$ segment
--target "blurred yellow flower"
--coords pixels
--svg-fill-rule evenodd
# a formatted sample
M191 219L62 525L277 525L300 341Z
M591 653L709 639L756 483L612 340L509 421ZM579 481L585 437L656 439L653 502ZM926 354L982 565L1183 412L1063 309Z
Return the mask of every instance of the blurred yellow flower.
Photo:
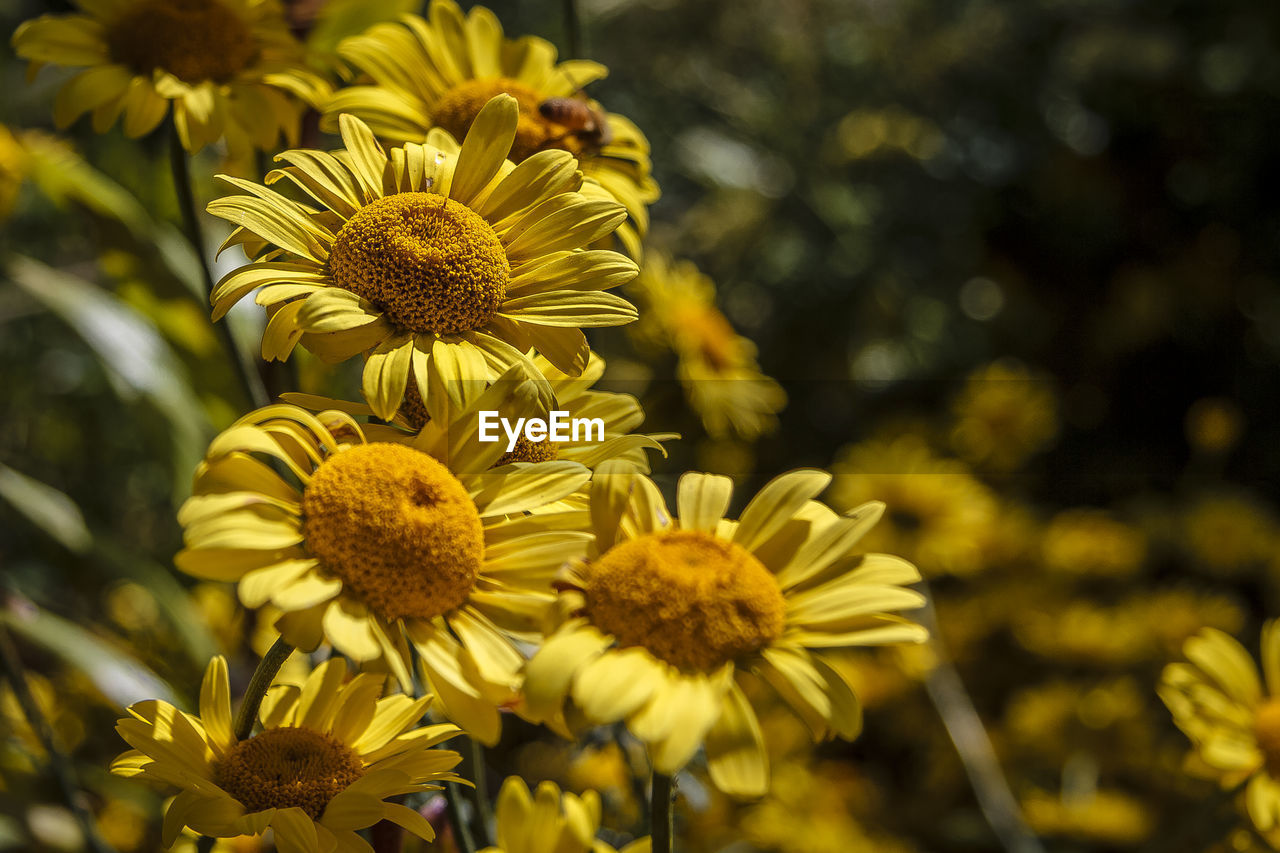
M552 782L541 782L533 795L522 778L511 776L504 781L495 806L496 830L496 845L485 848L479 853L648 853L652 845L648 837L635 840L619 850L594 837L600 825L601 809L599 795L589 789L581 797L561 790Z
M0 223L8 218L14 209L19 191L26 174L26 154L18 140L5 125L0 124Z
M486 101L502 92L517 99L520 120L510 158L517 163L545 150L566 150L576 158L585 177L598 184L626 208L629 219L615 232L630 255L638 258L648 225L647 207L659 198L659 188L650 175L649 143L632 121L608 112L580 92L586 85L607 75L607 68L589 60L556 61L556 48L543 39L528 36L513 40L504 38L500 22L488 8L474 5L466 16L452 0L432 0L426 20L416 15L404 15L399 22L378 24L338 45L340 55L362 75L355 85L339 90L326 105L322 127L336 130L340 114L347 113L363 119L379 137L397 142L421 142L432 128L440 128L459 139L465 137Z
M1063 601L1060 595L1038 606L1023 609L1013 617L1014 634L1025 648L1043 657L1059 661L1108 666L1125 666L1140 662L1164 659L1176 651L1189 636L1206 624L1234 631L1243 623L1244 613L1238 603L1224 596L1202 594L1181 589L1140 592L1113 606L1085 598Z
M1142 531L1116 520L1103 510L1091 508L1077 508L1060 512L1054 516L1044 533L1042 544L1042 558L1047 569L1065 574L1117 577L1132 575L1141 568L1146 558L1147 548L1146 536Z
M312 853L320 849L358 853L369 849L354 831L388 819L427 841L435 839L430 823L417 812L388 798L411 792L438 789L438 782L458 780L451 770L461 759L458 753L430 748L458 734L453 724L417 727L431 700L398 694L383 697L384 677L365 672L346 682L347 664L339 657L319 665L302 689L289 685L270 690L258 714L264 730L239 742L232 731L231 696L225 659L213 658L201 686L199 716L189 715L162 701L150 700L132 705L116 730L132 748L113 761L111 771L124 777L139 777L182 789L166 810L162 844L172 846L183 826L212 837L260 835L271 827L280 853Z
M1192 447L1204 453L1217 454L1230 450L1239 440L1244 428L1243 413L1232 400L1220 398L1202 398L1191 406L1186 417L1186 435Z
M951 442L957 454L975 468L989 468L996 472L1007 472L1016 469L1032 455L1048 446L1057 435L1058 425L1055 395L1046 378L1033 372L1016 361L1003 359L972 372L953 406L955 421L951 434Z
M999 517L995 495L958 460L938 458L921 437L906 434L894 440L871 440L843 449L833 465L834 480L828 497L834 507L847 508L874 499L884 501L888 508L883 523L870 533L865 546L903 555L912 560L927 574L970 574L986 567L986 549Z
M1230 575L1260 568L1274 562L1280 539L1280 531L1271 508L1247 494L1208 494L1201 497L1185 513L1179 526L1182 543L1193 561L1212 572Z
M303 101L316 104L328 95L328 85L304 66L302 46L291 36L277 3L265 0L79 0L83 13L63 16L45 15L20 25L11 39L17 56L29 60L33 72L46 64L85 68L62 87L53 106L56 125L66 127L91 110L95 132L103 133L123 115L124 132L131 138L151 132L173 108L173 120L184 148L193 153L224 138L233 159L255 150L273 150L281 136L296 145Z
M340 120L344 152L287 151L276 158L289 164L266 177L268 184L286 178L321 206L309 207L256 183L225 178L245 194L214 200L208 211L240 226L227 243L264 242L273 247L266 259L243 266L223 277L212 294L215 320L253 289L270 316L261 343L265 360L286 360L299 342L328 361L340 361L368 351L361 388L371 408L382 419L394 418L412 375L428 409L449 395L457 399L459 381L494 379L514 363L526 365L531 376L541 377L525 354L533 346L564 374L581 375L591 354L582 327L623 325L637 318L633 305L606 291L630 280L638 270L632 261L613 251L581 249L614 230L626 215L617 202L589 194L571 154L558 150L542 152L516 166L506 159L517 131L516 99L501 94L483 107L461 146L441 130L430 133L427 144L407 143L386 153L363 122L348 115Z
M601 724L623 721L649 747L655 772L670 775L685 765L705 742L710 778L719 789L736 796L760 796L770 785L766 747L756 713L737 679L748 671L766 680L807 724L814 738L855 738L861 730L861 709L847 682L824 658L832 648L924 641L924 629L893 612L921 607L924 596L905 587L920 578L914 567L897 556L864 553L858 542L879 518L884 506L872 501L841 517L812 498L826 487L831 475L817 470L794 470L771 481L748 503L737 522L725 518L733 486L728 477L687 472L677 488L678 519L671 514L652 480L614 461L598 468L589 491L594 535L588 560L571 562L559 575L556 626L526 667L526 712L565 734L572 719Z
M872 832L851 813L850 802L857 784L849 765L835 762L806 763L802 762L779 767L775 784L765 799L749 807L741 818L740 827L745 839L757 848L780 853L911 853L915 848L881 833Z
M1021 805L1028 824L1037 834L1055 837L1064 837L1125 846L1137 844L1150 836L1154 823L1154 817L1139 798L1118 790L1096 789L1086 792L1066 794L1055 796L1048 792L1035 790L1023 797Z
M176 556L177 567L198 578L237 582L241 602L252 609L270 603L284 611L276 627L295 646L313 650L324 639L357 662L389 668L408 689L412 643L423 675L447 715L485 743L495 742L500 730L499 707L514 700L522 658L511 637L534 639L544 611L553 598L549 581L564 560L583 553L589 535L570 529L585 522L557 523L551 514L524 520L522 514L562 498L586 483L590 472L578 463L563 461L493 467L502 445L467 442L476 429L476 409L510 412L507 394L533 396L528 382L507 391L496 386L452 420L431 423L409 444L369 441L348 414L330 410L313 415L297 407L277 404L252 412L215 438L197 471L194 492L179 512L187 547ZM300 485L285 480L254 453L280 463Z
M1183 650L1188 662L1166 665L1157 691L1171 713L1175 723L1191 741L1197 758L1218 778L1224 789L1244 785L1244 806L1257 829L1265 834L1280 828L1280 621L1267 621L1261 632L1262 680L1251 656L1233 637L1209 627L1187 641Z
M639 276L628 289L642 307L640 322L630 331L640 344L672 350L678 358L677 375L687 399L712 438L721 439L735 434L750 441L777 428L777 414L786 404L786 393L779 384L759 371L754 343L737 334L715 303L716 292L713 282L689 261L672 261L662 253L649 250Z

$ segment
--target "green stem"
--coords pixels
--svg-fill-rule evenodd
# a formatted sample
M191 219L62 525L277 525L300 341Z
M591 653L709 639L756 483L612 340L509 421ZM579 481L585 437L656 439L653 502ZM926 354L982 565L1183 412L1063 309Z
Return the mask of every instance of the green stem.
M652 853L672 853L674 836L674 819L673 806L675 791L672 777L655 771L651 775L650 818L650 830L652 842Z
M295 647L279 637L261 660L250 681L235 721L234 732L237 740L246 740L252 732L260 706L265 694L281 667L293 651Z
M84 801L84 795L77 784L70 759L57 742L53 729L31 694L21 662L7 629L0 622L0 663L10 683L19 707L49 756L49 765L68 805L81 829L89 849L97 853L115 853L114 849L101 839L97 832L91 815Z
M187 153L183 147L175 125L171 120L169 145L171 170L178 205L182 215L185 235L198 261L205 288L206 303L211 296L215 285L205 254L203 237L190 176ZM270 402L261 379L255 367L235 341L229 323L225 320L213 323L217 333L236 370L244 392L254 408L263 406ZM208 303L203 307L208 311Z
M447 784L444 794L446 799L448 816L453 833L456 845L460 853L476 853L477 848L469 826L462 811L462 803L463 795L458 784Z

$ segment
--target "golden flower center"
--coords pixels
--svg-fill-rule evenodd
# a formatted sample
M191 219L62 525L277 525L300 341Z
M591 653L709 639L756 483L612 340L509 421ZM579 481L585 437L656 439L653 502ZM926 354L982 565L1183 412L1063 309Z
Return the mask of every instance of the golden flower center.
M1280 777L1280 698L1273 698L1264 702L1257 710L1254 723L1254 733L1258 744L1265 757L1267 770L1271 775Z
M527 462L534 463L555 460L558 455L558 443L550 440L532 441L522 434L517 438L514 449L502 455L493 466L495 467L515 462Z
M436 104L432 114L432 123L446 130L459 141L463 139L477 115L489 100L500 94L509 94L517 100L519 112L516 136L508 158L517 163L545 148L564 148L576 152L576 137L542 116L538 108L545 98L529 86L514 79L500 77L468 80L446 92Z
M159 68L188 83L197 84L208 80L225 83L256 61L258 50L250 27L230 9L215 0L150 0L132 6L106 28L105 36L111 59L139 74L148 75Z
M433 193L407 192L381 198L360 209L338 232L329 260L331 274L338 286L372 301L393 323L413 331L449 335L480 328L492 317L505 298L511 268L504 247L490 225L482 217L463 204Z
M329 457L314 473L303 494L304 529L308 548L327 572L343 581L346 590L384 619L412 618L431 619L462 605L473 588L484 556L483 528L477 509L462 484L445 466L427 454L403 445L382 442L352 447Z
M363 775L363 763L357 754L332 735L297 727L286 727L267 730L237 744L214 764L214 782L252 813L273 808L301 807L313 820L318 820L331 800Z
M685 670L712 671L725 663L761 649L779 637L784 629L786 604L776 580L759 560L740 546L696 530L649 534L617 545L588 566L584 592L586 613L593 624L616 637L621 646L642 646L657 657Z

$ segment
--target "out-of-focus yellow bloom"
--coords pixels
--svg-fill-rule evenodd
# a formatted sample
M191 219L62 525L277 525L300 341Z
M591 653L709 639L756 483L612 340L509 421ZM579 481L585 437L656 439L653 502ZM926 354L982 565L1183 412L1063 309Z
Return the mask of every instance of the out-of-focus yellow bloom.
M30 61L33 72L46 64L85 68L62 87L53 106L56 125L66 127L86 112L92 112L95 132L104 132L122 117L127 136L139 137L153 130L173 108L173 120L184 148L193 153L224 138L232 157L274 148L281 136L296 145L304 100L316 104L328 96L328 84L304 67L301 45L290 34L276 2L262 0L80 0L81 14L62 16L47 15L23 23L12 36L16 54Z
M853 772L847 763L823 762L809 767L799 762L778 767L775 782L768 797L748 809L741 819L741 830L746 840L762 849L784 853L910 853L915 847L868 829L850 813L849 803Z
M787 472L763 487L735 521L726 518L733 487L730 478L690 472L679 478L676 513L671 513L653 481L616 461L597 468L590 490L593 537L586 560L571 560L556 578L559 594L548 638L525 667L525 713L567 735L571 720L597 724L625 721L632 733L648 745L655 771L673 775L705 744L711 782L731 796L761 796L770 786L767 749L755 710L738 680L750 672L764 679L783 697L816 739L857 737L861 729L861 709L846 680L824 660L829 649L924 641L926 630L897 613L923 606L924 597L906 586L920 579L915 567L898 557L865 552L858 540L879 520L884 505L872 501L841 516L813 499L831 480L826 472L809 469Z
M1196 449L1204 453L1215 454L1223 453L1235 446L1244 429L1243 416L1238 406L1230 400L1221 398L1204 398L1191 405L1186 417L1186 432L1189 443Z
M164 701L135 702L116 730L132 748L113 761L112 772L127 777L140 777L182 789L166 810L162 842L169 848L185 825L207 836L228 838L274 831L278 851L290 853L330 850L357 853L368 848L355 832L386 819L431 842L436 834L419 812L391 800L393 796L440 788L434 783L459 780L450 770L461 760L457 753L430 748L459 733L452 724L417 727L431 699L414 699L403 694L383 696L385 677L365 672L346 682L346 661L336 657L317 667L302 688L284 684L269 691L258 714L264 729L242 741L232 731L229 679L224 658L212 659L201 687L199 716L187 715Z
M190 593L195 607L212 633L219 649L226 656L234 658L244 640L245 612L235 596L233 588L223 583L202 582L195 584Z
M68 751L74 750L85 738L86 733L82 715L84 709L75 694L83 695L80 690L70 691L63 689L38 672L26 671L25 678L32 697L45 719L49 722L62 749ZM0 743L0 751L6 753L5 762L12 760L27 773L35 769L32 761L41 762L47 761L47 754L42 741L31 727L8 679L0 680L0 719L4 722L8 743ZM17 746L19 750L13 751L11 746Z
M847 159L854 160L870 157L879 153L899 151L919 160L931 159L943 150L945 137L940 128L928 118L912 114L899 107L891 107L886 109L858 109L844 116L836 127L835 134L841 150Z
M715 284L689 261L672 261L660 252L649 250L640 274L627 290L640 303L640 322L628 330L642 346L670 349L678 357L677 376L690 403L713 439L735 434L749 441L777 429L777 413L786 405L786 394L778 383L759 371L754 343L737 334L715 303Z
M1046 378L1036 374L1016 361L998 361L972 372L954 404L955 423L951 432L951 442L957 454L975 468L990 468L998 473L1016 469L1032 455L1048 446L1057 435L1058 425L1055 395Z
M594 790L599 793L607 810L617 813L622 825L629 825L639 818L642 804L636 801L632 782L635 772L626 754L618 743L611 741L597 747L589 747L576 754L570 763L567 775L569 786L580 792Z
M1152 833L1153 817L1140 799L1122 791L1105 789L1097 789L1086 792L1055 796L1048 792L1036 790L1022 798L1023 813L1030 827L1038 834L1057 837L1064 837L1116 845L1133 845L1147 838Z
M149 830L148 813L132 801L112 797L96 813L95 818L98 830L103 840L113 848L124 853L140 850Z
M1191 740L1197 759L1218 779L1225 790L1244 784L1244 806L1257 829L1266 834L1280 829L1280 622L1273 620L1264 625L1261 635L1262 679L1254 661L1238 641L1220 631L1208 627L1187 641L1183 650L1188 662L1170 664L1164 668L1158 692L1173 716L1173 721Z
M1044 565L1048 569L1066 574L1120 577L1132 575L1142 567L1147 551L1146 536L1142 531L1114 519L1106 511L1089 508L1079 508L1063 511L1054 516L1043 536L1042 553Z
M5 125L0 124L0 223L8 218L12 212L21 186L26 174L26 154L18 140Z
M892 441L872 440L843 449L833 465L834 479L828 497L835 508L848 508L872 499L884 501L888 508L882 523L869 533L866 548L902 554L917 564L925 574L970 574L986 567L986 550L999 517L996 498L960 461L937 457L921 437L906 434Z
M452 0L432 0L427 19L407 14L397 22L382 23L339 44L339 54L363 75L358 84L338 91L327 105L322 126L334 131L343 112L363 119L379 137L397 142L421 142L434 127L462 140L486 101L501 92L513 96L519 104L519 127L510 158L516 163L545 150L566 150L576 158L585 177L600 186L627 208L628 220L615 232L629 254L638 259L648 224L647 207L659 198L659 190L650 173L649 142L635 125L622 116L605 112L598 103L581 94L583 87L609 73L603 65L581 59L556 63L556 49L543 39L528 36L513 40L504 38L501 24L488 8L473 5L466 17Z
M1182 542L1195 563L1215 573L1231 575L1262 567L1275 559L1280 533L1273 512L1253 497L1242 494L1205 495L1185 513L1180 525Z
M1121 666L1167 658L1190 636L1203 625L1212 625L1228 630L1238 630L1244 620L1244 612L1236 602L1223 596L1207 596L1180 589L1141 593L1117 605L1106 605L1083 599L1063 603L1059 597L1039 607L1025 609L1013 617L1015 635L1026 648L1044 657L1058 661Z
M481 853L605 853L649 853L652 841L647 837L635 840L619 850L594 837L600 825L601 808L598 793L589 790L580 797L570 793L562 793L553 782L542 782L533 795L522 778L512 776L505 779L495 806L497 845L484 848Z

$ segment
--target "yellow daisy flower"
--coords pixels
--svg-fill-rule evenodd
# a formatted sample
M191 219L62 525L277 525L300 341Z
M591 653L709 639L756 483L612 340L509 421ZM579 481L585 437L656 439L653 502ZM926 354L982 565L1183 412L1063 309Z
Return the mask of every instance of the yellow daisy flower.
M768 788L767 756L757 716L737 680L747 671L765 679L819 738L857 736L861 726L860 707L848 684L826 657L833 648L925 640L925 629L889 612L922 606L924 597L904 586L920 579L915 567L895 556L861 553L856 543L879 518L885 506L873 501L841 517L812 498L828 485L830 474L802 469L775 478L746 506L737 522L725 519L733 484L727 477L688 472L678 481L679 520L672 517L652 480L612 461L597 469L589 494L594 539L585 561L573 561L559 574L554 629L526 667L525 712L564 733L577 720L598 724L622 721L648 746L656 773L670 775L686 764L705 741L711 780L728 794L757 797Z
M172 109L177 132L185 149L192 152L225 138L232 158L275 147L281 135L295 145L304 101L315 104L328 96L328 84L304 67L302 47L290 33L278 5L270 0L76 0L83 13L63 16L46 15L23 23L12 36L17 56L30 60L32 72L49 63L66 66L88 66L64 85L54 102L54 123L63 128L91 110L95 132L105 132L121 117L128 137L139 137L153 130Z
M443 132L433 133L427 145L412 143L385 152L361 120L346 115L340 120L345 152L289 151L276 157L289 165L266 176L268 184L285 177L322 205L316 210L262 186L232 178L224 179L249 193L212 201L208 211L240 226L227 244L265 241L276 249L223 277L212 294L215 320L255 287L270 316L262 342L263 358L285 360L299 342L327 360L338 361L371 349L363 374L363 392L376 415L389 420L400 406L411 373L424 400L429 384L496 378L513 364L524 364L536 375L525 353L534 346L560 370L575 376L585 368L590 351L581 327L619 325L636 319L633 305L604 291L630 280L638 270L630 260L612 251L580 249L616 229L626 213L612 200L587 197L573 157L565 151L545 151L516 166L505 159L515 136L518 116L515 99L501 95L485 105L460 148Z
M595 791L588 790L580 797L568 792L562 794L558 786L549 781L542 782L533 795L521 777L511 776L504 781L495 806L497 845L484 848L480 853L598 853L649 853L652 841L647 837L632 842L619 850L595 838L601 820L601 803Z
M1189 662L1168 664L1164 670L1158 692L1171 713L1175 723L1191 740L1197 758L1227 789L1243 785L1245 806L1254 825L1264 834L1280 830L1280 621L1274 620L1265 623L1261 636L1263 681L1259 679L1258 668L1246 650L1228 634L1208 627L1186 641L1182 651Z
M786 393L776 381L760 372L754 343L737 334L715 303L715 284L689 261L674 261L654 250L648 251L641 273L629 289L644 310L632 334L640 345L672 350L678 358L677 376L691 405L712 438L725 438L734 434L750 441L777 428L776 414L786 405Z
M997 527L998 505L995 495L958 460L938 458L920 436L904 435L892 440L871 440L843 449L833 466L835 477L828 499L838 508L853 507L873 498L883 499L892 507L883 524L869 535L867 546L903 554L920 565L927 574L969 574L985 568Z
M193 495L179 511L187 547L175 557L179 569L203 579L238 582L240 602L253 609L270 603L284 612L276 626L290 644L312 650L325 640L358 663L389 668L408 689L410 644L417 650L423 679L439 700L444 714L485 744L495 742L500 730L499 707L514 702L523 660L512 639L533 640L552 597L550 582L562 562L585 551L582 514L549 514L526 520L520 515L565 497L589 479L587 468L569 461L493 466L503 447L472 442L479 408L513 414L534 394L530 382L512 388L494 388L451 422L429 424L411 444L370 440L350 415L332 410L313 415L295 406L273 405L251 412L215 439L197 471ZM285 466L297 485L277 475L257 454Z
M198 716L185 713L164 701L149 700L133 704L115 728L132 749L119 756L110 767L117 775L147 779L182 789L169 805L163 824L163 845L170 848L185 826L203 835L222 838L259 835L271 828L280 853L371 853L372 849L355 832L386 819L429 841L435 837L430 824L417 811L387 799L407 793L438 789L437 782L459 780L450 770L460 762L458 753L430 748L459 733L451 723L418 728L431 697L415 700L401 693L383 697L384 677L366 672L346 681L347 665L340 657L319 665L302 688L290 685L271 689L260 710L261 733L238 741L232 730L231 697L226 662L220 655L211 661L201 687Z
M506 39L495 15L483 6L474 6L465 17L453 0L432 0L427 19L407 14L398 22L381 23L341 43L338 53L374 85L356 85L339 90L327 104L321 127L334 130L343 112L362 118L379 137L395 141L422 141L430 128L441 128L459 139L467 134L486 101L502 92L517 98L520 122L510 158L518 163L545 150L566 150L578 159L583 173L626 207L630 220L615 232L629 254L638 258L648 223L647 207L660 196L652 176L648 141L633 123L580 94L582 87L607 75L605 66L582 59L556 63L557 49L541 38Z

